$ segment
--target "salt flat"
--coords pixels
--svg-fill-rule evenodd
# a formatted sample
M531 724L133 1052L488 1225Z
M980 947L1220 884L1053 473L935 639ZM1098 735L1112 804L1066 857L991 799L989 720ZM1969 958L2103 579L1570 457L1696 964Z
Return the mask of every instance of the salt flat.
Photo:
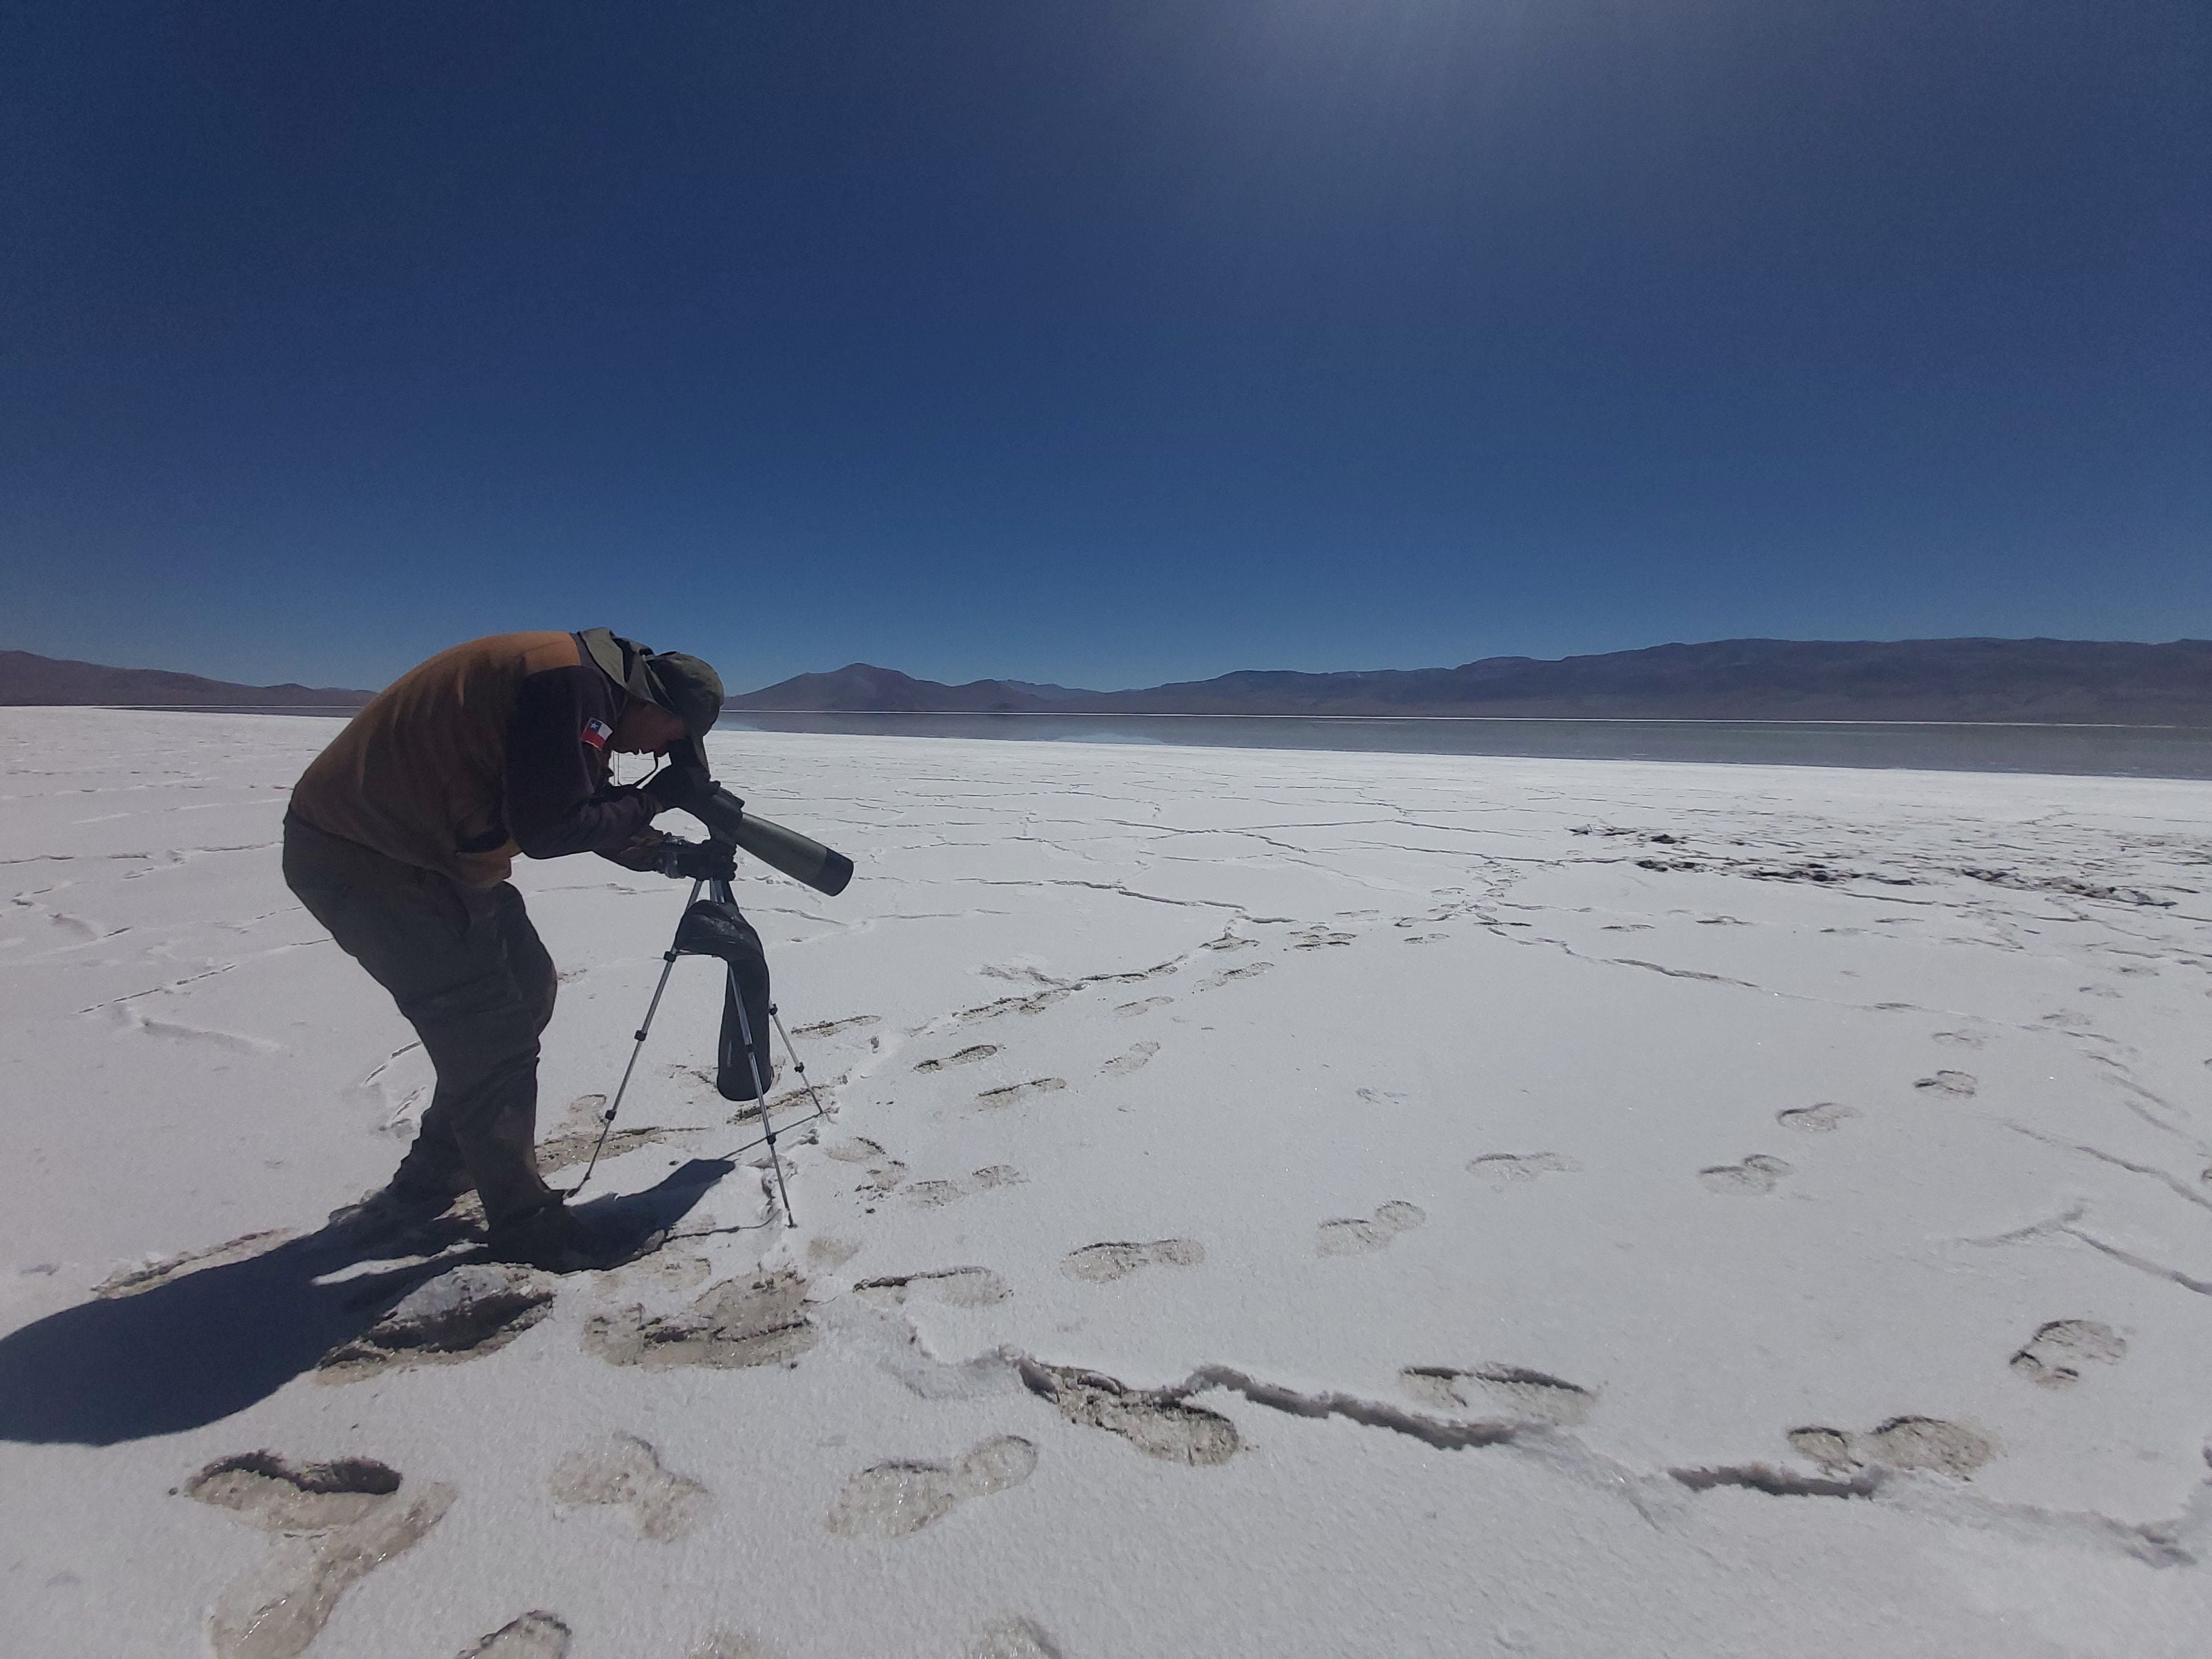
M754 1132L709 1085L720 987L708 964L681 963L595 1188L635 1194L737 1152L659 1254L615 1273L563 1279L445 1262L349 1269L313 1235L395 1164L430 1079L398 1014L289 898L276 857L286 792L333 721L23 708L0 712L0 1050L9 1078L0 1272L0 1613L21 1653L353 1656L489 1653L651 1659L690 1656L2170 1655L2198 1654L2211 1623L2212 784L730 733L713 744L717 772L763 812L839 846L860 873L834 901L750 869L738 893L768 941L779 1000L833 1115L783 1103L794 1227L770 1203ZM518 867L564 983L542 1072L541 1135L571 1151L620 1071L684 891L588 857Z

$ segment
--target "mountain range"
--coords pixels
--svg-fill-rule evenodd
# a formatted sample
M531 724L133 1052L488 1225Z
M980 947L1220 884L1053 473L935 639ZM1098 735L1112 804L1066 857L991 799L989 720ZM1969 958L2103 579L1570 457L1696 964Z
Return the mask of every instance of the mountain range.
M374 695L366 690L308 687L295 684L253 686L167 671L115 667L70 659L52 659L21 650L0 650L0 705L120 706L173 708L356 708Z
M831 672L804 674L726 701L729 709L769 713L1012 714L1996 721L2212 726L2212 641L2181 640L2162 643L1972 638L1897 641L1725 641L1559 659L1488 658L1448 668L1322 673L1244 670L1205 680L1109 692L1016 680L985 679L953 686L858 662ZM368 690L295 685L252 686L166 671L129 669L0 650L0 703L349 710L368 701Z
M1105 692L999 679L946 685L865 664L799 676L727 701L732 709L797 713L847 712L1717 719L1726 720L2021 721L2212 726L2212 641L2184 640L2162 644L1975 638L1880 642L1735 640L1553 659L1492 657L1449 668L1326 673L1250 671L1139 690Z

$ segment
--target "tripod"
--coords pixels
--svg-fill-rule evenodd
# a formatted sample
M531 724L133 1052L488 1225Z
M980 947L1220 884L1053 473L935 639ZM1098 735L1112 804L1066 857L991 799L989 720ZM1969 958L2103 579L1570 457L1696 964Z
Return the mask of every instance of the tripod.
M744 987L736 962L725 961L726 1007L735 1013L743 1052L755 1099L758 1101L763 1133L787 1227L794 1224L767 1092L773 1066L763 1032L757 1031L747 1009ZM644 1018L634 1036L634 1046L615 1095L604 1114L601 1134L583 1176L564 1196L573 1198L587 1182L605 1144L678 958L687 952L678 947L684 931L680 919L677 933L663 957L664 965ZM738 913L730 878L722 875L695 879L684 913L689 918L704 888L712 902ZM823 1115L821 1103L773 1001L766 1010L791 1059L793 1069L817 1116ZM713 839L729 844L719 833Z

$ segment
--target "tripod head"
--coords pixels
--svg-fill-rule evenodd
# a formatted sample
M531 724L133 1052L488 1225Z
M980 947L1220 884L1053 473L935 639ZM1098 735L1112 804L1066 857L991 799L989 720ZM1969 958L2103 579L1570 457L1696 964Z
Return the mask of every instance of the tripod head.
M850 860L805 836L746 811L743 800L711 780L690 740L672 744L668 755L670 767L691 773L692 785L682 808L698 819L714 839L732 845L796 880L830 896L842 893L854 870Z

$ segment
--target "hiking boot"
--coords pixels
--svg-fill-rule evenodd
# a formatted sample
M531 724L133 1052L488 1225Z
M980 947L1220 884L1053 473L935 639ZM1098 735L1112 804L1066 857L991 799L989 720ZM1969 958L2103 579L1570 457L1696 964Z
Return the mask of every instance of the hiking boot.
M465 1185L458 1188L409 1180L404 1170L383 1188L365 1195L362 1200L331 1212L325 1231L349 1240L366 1240L404 1234L440 1218L471 1189Z
M557 1202L492 1229L486 1237L487 1249L495 1260L533 1267L556 1273L601 1270L620 1266L644 1253L651 1240L593 1224Z

